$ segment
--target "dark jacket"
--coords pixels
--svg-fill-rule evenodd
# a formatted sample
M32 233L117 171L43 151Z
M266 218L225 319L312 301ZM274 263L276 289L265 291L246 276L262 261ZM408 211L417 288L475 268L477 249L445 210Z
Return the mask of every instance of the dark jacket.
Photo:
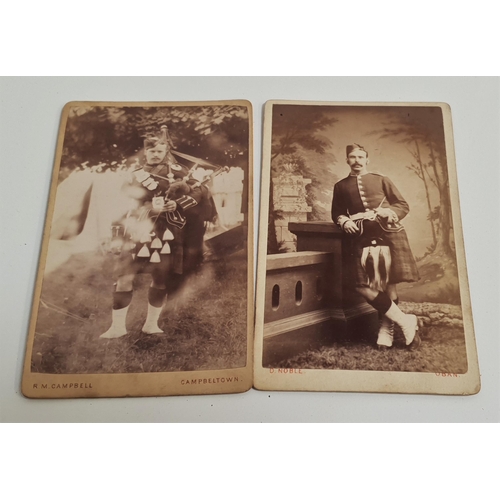
M409 212L409 206L395 186L389 178L379 174L373 173L368 173L364 175L350 175L335 184L334 189L332 208L332 219L336 224L341 225L338 218L348 217L357 213L373 210L380 207L389 208L394 211L400 220L404 218Z

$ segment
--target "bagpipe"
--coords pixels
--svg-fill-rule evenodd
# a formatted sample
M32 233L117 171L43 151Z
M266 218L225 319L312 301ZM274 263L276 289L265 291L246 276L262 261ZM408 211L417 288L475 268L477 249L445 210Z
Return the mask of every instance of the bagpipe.
M169 152L194 163L190 168L170 162L162 166L161 173L167 167L168 172L166 176L154 171L148 173L137 160L131 173L135 181L150 191L156 191L160 184L159 180L167 181L168 187L164 193L159 192L151 199L151 208L146 208L140 211L137 220L132 220L130 211L122 224L112 226L112 234L110 252L117 254L122 252L126 239L126 233L143 245L137 255L139 257L149 257L150 250L160 251L160 253L170 253L169 241L173 240L174 236L167 227L161 240L152 232L155 223L162 214L170 225L178 229L183 229L187 221L184 211L204 203L205 214L202 214L203 220L212 221L218 215L207 183L217 175L229 171L228 167L217 166L206 161L186 154L172 150ZM195 177L195 173L198 167L208 167L214 170L208 174L205 172L202 179ZM164 211L164 206L170 201L174 201L181 210ZM182 177L176 177L174 171L180 172L188 170ZM160 257L153 253L151 262L158 262ZM197 189L202 191L197 197L192 196Z
M159 183L157 179L161 179L168 182L169 186L165 194L154 196L152 200L152 206L155 211L161 211L165 203L173 201L184 211L197 205L200 203L191 195L194 189L201 189L201 201L209 202L209 213L205 215L205 220L213 222L217 214L210 191L207 185L214 177L230 170L228 167L222 167L192 156L171 149L170 153L193 162L193 165L189 168L182 165L167 163L168 173L165 177L158 173L150 172L146 172L141 165L132 172L137 182L143 185L147 190L157 190ZM186 222L184 215L177 210L170 212L166 212L166 219L173 225L182 229ZM199 167L208 167L213 170L208 174L205 172L202 179L193 176ZM181 178L176 178L173 170L181 170L187 168L187 173Z

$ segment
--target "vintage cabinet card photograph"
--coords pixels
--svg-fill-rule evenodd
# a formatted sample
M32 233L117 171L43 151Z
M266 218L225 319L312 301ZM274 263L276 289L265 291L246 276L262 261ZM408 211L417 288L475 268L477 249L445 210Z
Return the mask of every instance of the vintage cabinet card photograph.
M254 386L259 389L276 390L396 392L404 393L473 394L479 391L480 383L461 225L450 107L441 103L327 103L271 101L266 104L265 117L258 264Z
M22 384L23 395L35 398L147 396L243 392L252 386L253 292L252 137L252 109L249 101L215 101L209 102L138 103L71 102L63 109L31 319Z

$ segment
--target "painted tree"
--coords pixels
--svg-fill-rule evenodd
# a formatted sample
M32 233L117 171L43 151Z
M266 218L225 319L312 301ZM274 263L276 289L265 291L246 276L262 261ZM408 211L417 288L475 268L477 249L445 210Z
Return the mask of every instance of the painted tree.
M287 168L312 180L311 184L308 190L308 201L313 207L313 217L320 217L318 205L313 202L320 197L320 192L327 186L332 186L335 179L334 173L327 167L335 161L333 155L326 152L332 141L328 138L320 135L321 131L334 124L337 120L321 106L273 105L271 161L270 195L268 234L268 254L279 253L279 246L276 235L275 221L283 217L274 207L273 190L273 179Z
M433 251L436 247L437 243L437 239L435 226L436 216L436 212L433 208L431 199L429 182L433 182L433 180L428 173L429 164L424 162L421 155L419 142L415 137L414 144L414 148L408 148L408 150L414 159L416 163L412 163L406 167L416 174L422 181L424 185L428 212L427 218L430 223L433 241L432 247L429 250Z
M375 132L382 138L398 137L400 141L408 145L410 154L416 163L410 163L409 167L424 183L427 203L434 241L432 253L455 261L449 183L442 113L440 107L403 107L396 110L392 109L388 120L383 129ZM433 185L439 202L432 207L431 189Z

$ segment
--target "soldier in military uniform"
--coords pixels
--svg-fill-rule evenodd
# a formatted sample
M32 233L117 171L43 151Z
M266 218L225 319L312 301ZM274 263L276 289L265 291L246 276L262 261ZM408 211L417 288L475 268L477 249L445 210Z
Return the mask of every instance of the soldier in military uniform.
M380 321L377 343L378 349L387 349L393 345L394 323L398 324L402 329L407 345L412 349L417 349L421 342L418 333L418 324L416 316L405 314L398 307L397 283L418 281L419 277L415 261L409 245L406 233L400 221L409 213L409 206L390 179L382 175L368 172L367 167L369 161L367 151L357 143L346 147L347 162L351 170L349 176L335 184L332 207L332 220L350 237L346 242L349 247L347 264L353 274L353 286L379 313Z
M117 280L113 298L112 325L100 338L116 338L127 334L126 317L133 293L133 283L136 273L151 273L152 281L148 294L148 312L142 331L147 334L164 333L157 324L165 296L176 291L186 275L201 263L205 221L215 217L213 202L208 188L190 177L188 168L177 164L171 152L172 143L168 135L167 127L163 125L160 137L146 138L144 144L146 165L133 171L131 181L123 187L136 205L119 224L113 226L112 246L118 254L116 269Z

